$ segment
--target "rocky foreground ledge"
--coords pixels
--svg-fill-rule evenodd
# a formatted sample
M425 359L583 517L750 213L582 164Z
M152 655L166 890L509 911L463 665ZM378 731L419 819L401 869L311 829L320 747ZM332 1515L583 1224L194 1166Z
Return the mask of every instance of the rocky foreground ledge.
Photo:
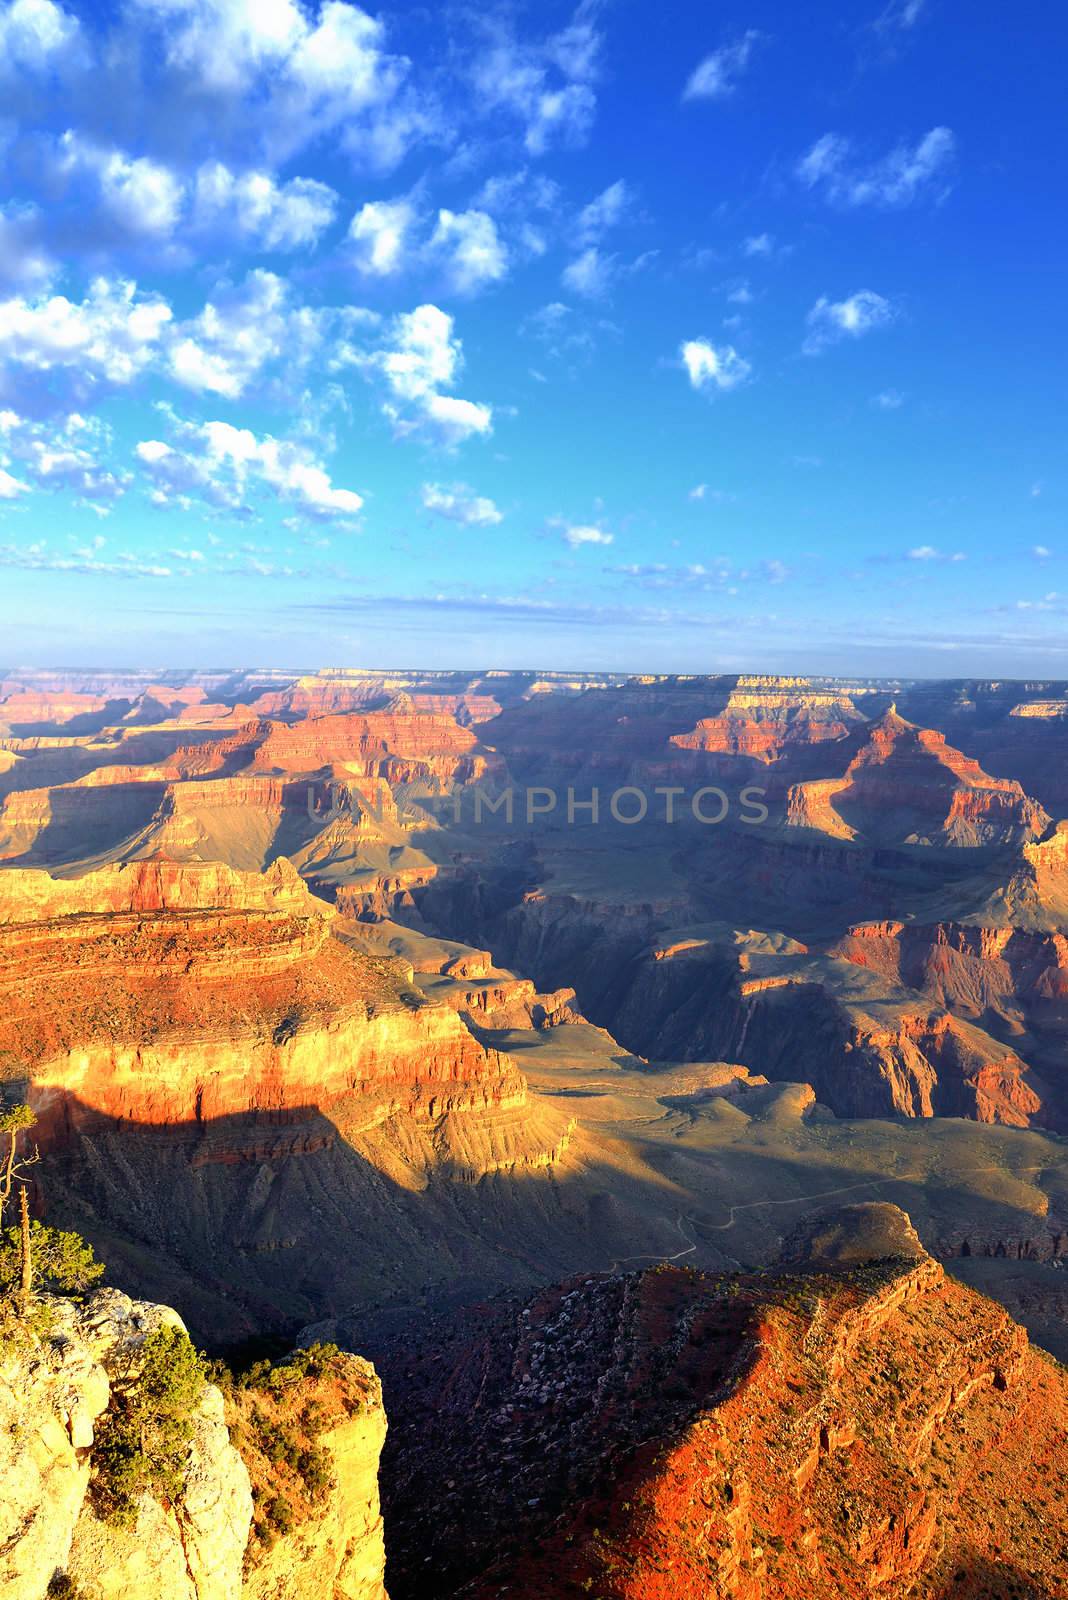
M780 1266L755 1275L712 1275L665 1265L623 1275L576 1278L524 1301L494 1302L478 1322L451 1330L384 1373L387 1391L407 1396L392 1407L385 1502L392 1600L514 1600L525 1593L561 1600L821 1600L864 1596L1039 1600L1068 1594L1068 1378L998 1306L953 1282L924 1251L905 1213L890 1204L865 1204L830 1212L790 1241ZM434 1516L419 1515L433 1496Z
M92 1600L316 1600L385 1600L383 1542L376 1471L386 1428L380 1386L369 1363L348 1354L334 1359L347 1405L319 1437L324 1485L313 1516L291 1531L277 1530L267 1544L256 1539L264 1463L245 1424L251 1407L268 1407L271 1413L258 1434L288 1441L276 1400L223 1394L214 1384L204 1384L174 1497L141 1494L131 1526L116 1525L100 1516L90 1488L98 1470L101 1437L116 1391L141 1382L140 1351L160 1327L183 1328L175 1311L104 1288L82 1303L41 1295L33 1320L37 1332L7 1329L0 1347L0 1592L6 1600L44 1600L53 1593ZM292 1424L311 1401L321 1406L322 1387L304 1381L279 1391Z

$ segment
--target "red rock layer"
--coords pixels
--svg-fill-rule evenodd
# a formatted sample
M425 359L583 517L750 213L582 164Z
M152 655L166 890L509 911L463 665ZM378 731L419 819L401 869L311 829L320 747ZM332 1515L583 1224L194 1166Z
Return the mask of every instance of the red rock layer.
M891 710L870 729L869 736L841 778L794 785L787 798L787 821L848 837L860 836L889 843L917 839L924 842L963 845L1018 842L1039 837L1049 825L1049 817L1015 780L990 777L976 762L949 746L938 731L914 727Z
M666 1267L614 1280L576 1279L504 1314L492 1308L481 1331L408 1356L408 1400L393 1407L388 1528L403 1551L410 1492L423 1487L422 1541L389 1579L394 1600L502 1599L524 1593L566 1600L859 1600L871 1596L1063 1596L1068 1594L1068 1378L998 1306L949 1280L935 1262L921 1258L863 1264L848 1257L833 1265L811 1264L754 1279L717 1279ZM486 1572L484 1550L500 1552ZM418 1561L430 1554L434 1579Z
M423 1004L399 971L335 937L335 913L309 893L288 862L279 861L265 874L239 873L214 863L178 864L147 860L60 882L39 871L0 872L0 1076L30 1080L29 1098L39 1113L42 1144L61 1141L97 1118L120 1119L142 1124L203 1125L228 1117L290 1120L346 1104L346 1115L374 1119L401 1110L427 1118L451 1110L522 1104L526 1083L508 1058L483 1048L451 1008Z

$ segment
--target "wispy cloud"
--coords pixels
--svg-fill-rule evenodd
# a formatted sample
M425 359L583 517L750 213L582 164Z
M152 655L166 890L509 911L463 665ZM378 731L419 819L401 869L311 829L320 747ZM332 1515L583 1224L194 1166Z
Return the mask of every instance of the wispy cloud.
M721 47L704 58L694 70L684 86L682 100L726 98L735 91L738 79L747 68L754 51L764 36L757 30L749 29L736 40Z
M524 147L532 155L541 155L550 149L581 146L588 138L598 106L593 86L598 76L602 36L596 25L597 0L583 0L566 28L538 40L519 40L498 17L486 24L492 41L474 60L472 78L478 104L485 110L509 113L522 126Z
M806 319L809 331L802 347L804 354L817 355L828 346L844 338L859 338L870 332L890 325L896 314L891 302L882 296L869 290L860 290L841 302L833 302L826 296L821 297L810 310Z
M424 483L421 490L422 503L425 509L444 519L468 527L486 527L499 524L504 518L492 498L476 495L466 484L458 483L447 485Z
M821 191L829 203L850 207L872 205L890 208L906 207L925 195L939 201L949 192L949 179L955 158L956 140L950 128L936 126L912 146L902 142L880 160L867 164L856 160L851 141L835 133L824 134L796 166L796 176L809 189Z

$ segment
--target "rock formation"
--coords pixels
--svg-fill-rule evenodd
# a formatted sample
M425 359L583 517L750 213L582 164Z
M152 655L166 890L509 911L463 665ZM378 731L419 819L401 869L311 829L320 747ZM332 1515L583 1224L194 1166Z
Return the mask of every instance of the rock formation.
M0 1360L0 1586L10 1600L42 1600L55 1573L66 1573L80 1591L109 1600L238 1600L252 1507L248 1473L230 1442L218 1389L208 1386L197 1410L180 1495L171 1505L146 1496L139 1502L135 1525L127 1531L100 1520L88 1497L97 1427L109 1404L112 1382L137 1382L137 1352L147 1335L162 1325L182 1326L171 1309L132 1300L115 1290L100 1290L83 1305L51 1297L42 1301L48 1320L44 1333L5 1337Z
M1065 1595L1065 1453L1068 1447L1068 1381L1002 1310L951 1281L920 1247L906 1216L891 1205L844 1209L812 1224L776 1272L753 1278L716 1278L667 1266L616 1278L575 1278L526 1302L487 1306L479 1326L440 1331L434 1346L398 1362L386 1514L396 1552L390 1582L394 1600L459 1595L488 1600L529 1591L556 1600L592 1593L613 1600L816 1600L872 1594ZM428 1528L420 1508L433 1492L442 1510Z

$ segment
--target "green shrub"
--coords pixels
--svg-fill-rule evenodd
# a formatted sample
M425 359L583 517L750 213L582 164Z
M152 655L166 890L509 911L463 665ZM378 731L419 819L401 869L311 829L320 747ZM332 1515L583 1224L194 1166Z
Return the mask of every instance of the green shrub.
M105 1519L126 1528L134 1525L138 1499L145 1491L170 1504L179 1495L192 1437L192 1416L202 1396L206 1377L203 1363L184 1330L165 1324L147 1337L139 1352L140 1370L130 1383L113 1386L111 1401L98 1426L93 1456L94 1476L91 1490L96 1511Z
M59 1230L33 1220L30 1226L34 1284L37 1289L59 1294L77 1294L83 1292L100 1279L105 1270L105 1265L96 1260L92 1247L75 1232ZM9 1293L18 1286L20 1271L20 1236L18 1228L6 1229L0 1244L0 1293Z

